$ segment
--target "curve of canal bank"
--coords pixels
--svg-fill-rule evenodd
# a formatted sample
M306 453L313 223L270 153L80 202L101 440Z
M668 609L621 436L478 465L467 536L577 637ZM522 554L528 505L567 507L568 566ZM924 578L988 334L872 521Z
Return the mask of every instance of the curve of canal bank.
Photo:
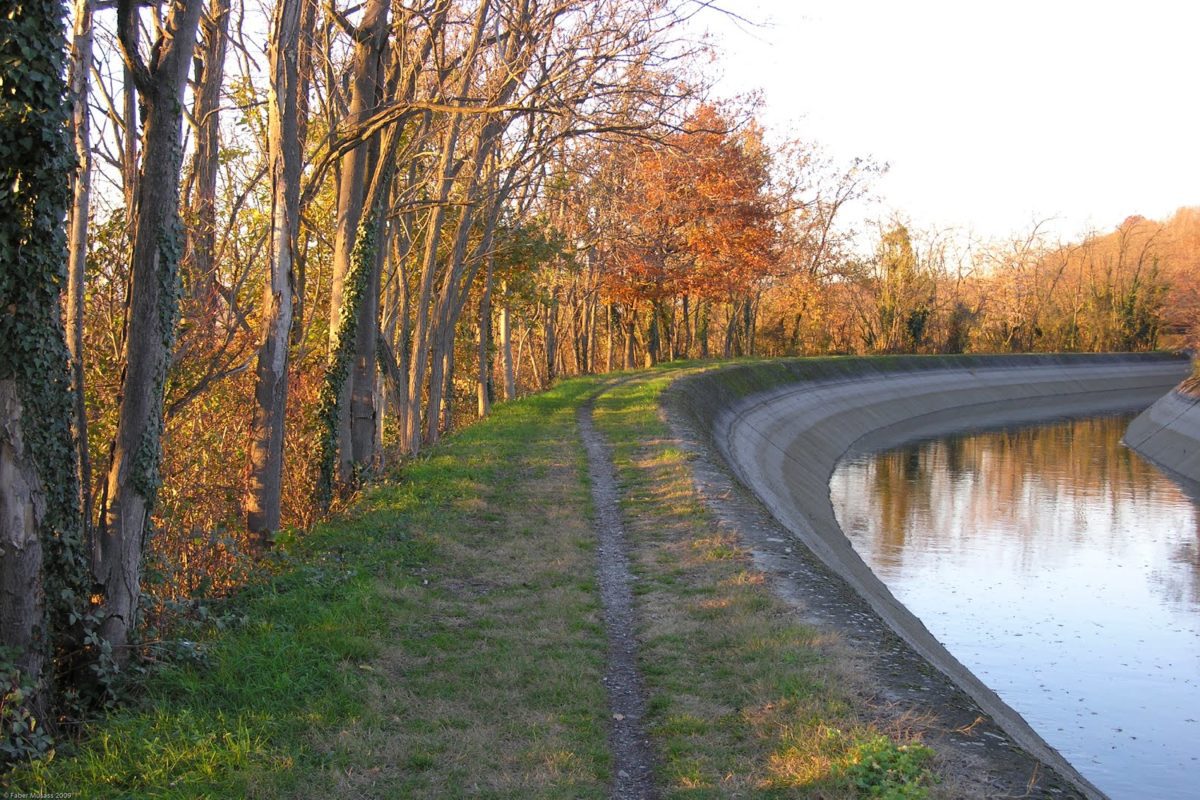
M1200 484L1200 385L1190 391L1181 385L1163 396L1136 418L1129 426L1123 439L1125 444L1158 466L1192 484L1193 489Z
M837 525L829 495L829 479L838 461L847 455L876 451L923 438L978 428L1145 409L1188 374L1189 364L1183 357L1158 355L914 357L802 360L741 365L684 379L676 384L668 399L717 450L729 468L779 522L856 593L913 650L969 696L1011 739L1090 798L1103 796L991 690L955 659L864 564Z

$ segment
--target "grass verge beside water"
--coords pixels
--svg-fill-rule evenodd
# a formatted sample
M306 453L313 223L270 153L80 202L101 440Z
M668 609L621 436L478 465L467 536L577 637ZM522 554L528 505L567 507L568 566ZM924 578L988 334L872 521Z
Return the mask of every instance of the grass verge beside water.
M366 494L345 517L322 526L289 554L286 572L233 601L223 618L239 624L208 629L198 645L204 659L180 661L156 673L138 701L92 724L77 749L0 779L7 790L102 798L450 797L601 798L611 777L603 674L605 642L601 619L585 458L575 425L575 410L601 381L579 378L543 394L501 406L489 420L465 430ZM692 489L684 457L671 443L657 412L657 397L675 369L644 374L600 397L596 423L613 444L633 556L653 743L659 758L659 782L668 796L922 797L928 757L922 748L904 749L868 726L850 676L817 631L794 623L734 539L720 534Z
M596 409L596 424L612 445L633 556L642 644L640 658L649 696L648 726L660 758L660 781L668 797L924 797L932 778L928 768L931 752L913 743L892 740L865 722L871 714L859 692L863 678L836 644L815 628L797 622L791 609L775 596L735 535L722 530L696 493L686 461L659 415L658 398L677 372L671 368L615 387L599 399Z

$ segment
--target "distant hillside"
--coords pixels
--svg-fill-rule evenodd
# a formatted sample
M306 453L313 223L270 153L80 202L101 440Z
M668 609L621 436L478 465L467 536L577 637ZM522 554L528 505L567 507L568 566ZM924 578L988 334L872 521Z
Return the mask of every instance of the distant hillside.
M1079 242L1034 251L1014 252L997 260L996 268L979 283L978 318L973 340L978 349L1058 351L1116 351L1195 346L1200 342L1200 208L1182 208L1166 221L1153 221L1140 216L1130 216L1110 232L1095 234Z
M1160 306L1163 325L1159 343L1166 347L1196 346L1200 341L1200 206L1180 209L1167 221L1156 221L1132 215L1111 232L1090 237L1079 244L1066 246L1046 259L1047 269L1065 265L1061 280L1080 297L1111 290L1119 295L1115 308L1119 311L1121 298L1127 303L1143 302Z

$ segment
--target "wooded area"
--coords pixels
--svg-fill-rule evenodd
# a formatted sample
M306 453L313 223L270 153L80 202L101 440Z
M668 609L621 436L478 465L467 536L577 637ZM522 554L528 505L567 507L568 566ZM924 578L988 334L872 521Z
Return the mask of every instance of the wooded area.
M685 38L680 25L702 5L664 0L369 0L357 5L278 0L267 9L233 0L200 3L75 0L69 19L54 0L21 0L0 21L0 509L0 670L5 759L42 752L58 726L79 718L137 653L139 630L174 601L232 591L282 530L302 531L382 470L417 455L501 401L546 388L558 378L687 358L834 353L1149 349L1195 341L1200 327L1200 211L1187 208L1164 224L1131 217L1114 232L1065 247L1034 231L1015 241L965 247L960 238L891 221L881 225L872 256L856 251L865 235L840 223L883 168L866 160L833 165L811 141L774 142L757 124L751 99L714 99L703 74L704 45Z

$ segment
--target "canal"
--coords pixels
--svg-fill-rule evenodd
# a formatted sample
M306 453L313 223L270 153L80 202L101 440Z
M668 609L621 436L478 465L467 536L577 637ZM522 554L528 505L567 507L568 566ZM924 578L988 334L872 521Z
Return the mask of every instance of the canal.
M1066 421L1034 427L952 436L842 462L831 479L831 499L840 524L865 562L950 651L1017 711L1082 773L1113 798L1194 798L1200 763L1200 516L1195 503L1179 486L1119 443L1128 416Z

